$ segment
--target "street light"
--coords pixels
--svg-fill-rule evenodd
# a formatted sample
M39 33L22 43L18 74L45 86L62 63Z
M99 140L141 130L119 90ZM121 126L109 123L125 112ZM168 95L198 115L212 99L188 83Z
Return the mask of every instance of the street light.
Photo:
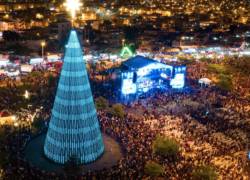
M26 99L29 99L30 94L29 93L26 89L24 95L25 100Z
M41 42L42 52L42 59L44 59L44 47L46 46L46 42L44 41Z
M12 117L12 118L14 126L17 127L19 126L19 124L17 120L17 118L14 114Z
M1 180L4 176L4 170L2 169L0 169L0 178Z
M122 39L122 45L124 48L125 43L125 39Z
M15 122L17 119L15 115L14 115L10 118Z
M17 122L15 122L14 125L15 127L19 127L19 123Z

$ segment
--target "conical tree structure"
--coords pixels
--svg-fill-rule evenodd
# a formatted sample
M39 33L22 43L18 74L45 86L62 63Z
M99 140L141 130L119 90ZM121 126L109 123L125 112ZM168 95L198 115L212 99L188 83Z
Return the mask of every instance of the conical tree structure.
M62 69L58 86L48 130L45 141L44 152L47 157L57 163L65 164L71 157L75 157L82 163L88 163L96 160L104 151L104 146L94 103L84 60L81 48L76 31L71 30L69 40L67 45Z

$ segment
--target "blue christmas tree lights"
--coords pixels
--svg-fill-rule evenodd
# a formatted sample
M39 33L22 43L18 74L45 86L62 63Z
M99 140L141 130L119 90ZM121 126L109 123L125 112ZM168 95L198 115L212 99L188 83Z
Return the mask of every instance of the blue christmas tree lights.
M81 48L76 31L71 30L69 40L67 45L62 69L56 95L48 130L45 141L44 150L46 157L57 163L63 164L68 161L70 157L76 157L80 163L89 163L94 161L104 153L104 146L94 103L84 60Z

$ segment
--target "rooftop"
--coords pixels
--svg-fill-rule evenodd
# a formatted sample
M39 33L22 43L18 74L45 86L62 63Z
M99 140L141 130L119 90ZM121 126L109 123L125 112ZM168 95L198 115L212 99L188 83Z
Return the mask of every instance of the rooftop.
M139 69L140 68L148 65L152 63L158 63L158 61L141 56L138 55L138 56L133 57L124 62L123 61L123 65L129 68Z

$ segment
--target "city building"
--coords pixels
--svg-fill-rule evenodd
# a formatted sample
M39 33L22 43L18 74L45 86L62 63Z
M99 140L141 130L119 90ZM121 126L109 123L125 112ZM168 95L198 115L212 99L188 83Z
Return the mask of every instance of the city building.
M0 13L4 13L14 11L26 10L30 9L41 8L48 8L51 1L52 0L1 0L0 3Z
M71 22L65 20L61 20L55 23L51 24L50 29L50 39L53 40L58 40L60 42L64 42L66 37L68 36L68 32L69 33L72 26L71 27Z

